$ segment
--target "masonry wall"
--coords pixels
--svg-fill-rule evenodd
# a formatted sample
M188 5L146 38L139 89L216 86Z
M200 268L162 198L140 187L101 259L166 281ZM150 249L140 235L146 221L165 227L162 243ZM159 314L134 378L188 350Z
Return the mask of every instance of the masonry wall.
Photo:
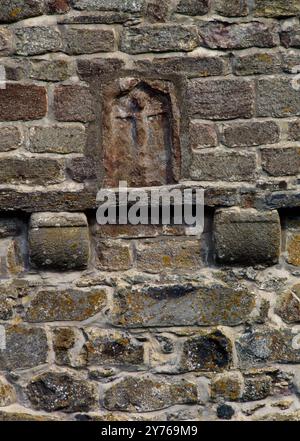
M300 420L300 267L300 87L297 75L300 71L300 0L0 0L0 76L0 119L0 420ZM205 228L201 237L189 236L184 226L99 226L96 221L96 190L117 185L123 179L133 187L174 185L183 188L205 189Z

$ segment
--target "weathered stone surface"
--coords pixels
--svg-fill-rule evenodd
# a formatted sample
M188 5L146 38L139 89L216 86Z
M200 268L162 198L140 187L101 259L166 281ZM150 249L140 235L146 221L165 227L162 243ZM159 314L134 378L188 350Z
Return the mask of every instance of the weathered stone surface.
M133 264L132 252L130 244L124 243L117 241L111 242L100 240L96 240L96 251L98 258L97 267L102 270L115 271L122 271L127 270L131 268Z
M0 257L1 255L0 277L3 278L9 277L11 275L17 275L24 270L24 263L21 254L20 249L20 245L18 241L14 240L14 238L10 238L6 239L0 239Z
M96 233L98 237L103 239L114 238L122 238L126 239L141 238L152 238L162 236L180 236L185 234L185 227L181 225L163 225L165 226L157 225L133 225L129 224L125 225L112 225L108 224L104 225L96 225ZM1 226L1 220L0 223Z
M167 0L149 0L149 2L147 2L146 7L145 15L147 19L150 23L163 22L167 22L170 17L172 11L175 5L171 3Z
M23 56L43 54L49 52L56 52L62 49L62 45L61 36L59 32L53 27L39 26L34 27L25 27L19 28L15 30L16 44L16 51L17 55L23 55Z
M180 157L179 122L180 118L176 101L174 88L170 82L158 80L151 81L129 77L110 83L105 90L103 112L102 110L103 124L102 142L104 154L103 161L105 171L104 184L109 187L118 187L120 181L126 180L128 186L137 187L163 185L178 182L180 175Z
M226 369L230 367L232 360L232 346L230 341L221 331L217 330L207 333L203 333L196 336L192 337L185 341L180 362L180 371L217 371Z
M88 88L84 86L78 85L60 85L55 88L54 95L54 108L55 116L58 121L73 121L88 122L94 120L94 114L92 98L91 94Z
M47 109L47 100L46 89L41 86L26 84L13 84L7 83L5 89L0 89L0 121L34 120L42 118L46 115Z
M86 140L85 129L84 125L74 124L65 125L61 124L50 126L35 126L30 128L29 133L29 139L30 143L28 149L34 153L59 153L63 154L74 153L83 153L84 151Z
M96 178L96 165L92 158L82 157L77 157L71 159L67 161L67 171L70 176L74 181L79 182L83 182L86 180L92 180Z
M70 215L63 213L57 215L54 213L46 213L41 215L37 214L32 215L29 236L30 260L33 265L42 269L73 270L83 269L87 267L89 258L90 251L89 234L85 215Z
M53 331L53 349L55 353L55 360L58 365L70 365L71 363L69 354L69 350L73 348L78 337L75 328L64 327L60 328L55 328Z
M73 0L73 6L75 9L84 10L115 11L136 12L140 12L142 8L144 0Z
M46 334L43 328L33 328L21 325L10 325L5 328L6 344L6 349L0 349L0 369L5 370L26 369L36 367L47 362L47 358L48 346Z
M292 334L290 330L266 328L262 329L256 329L245 332L237 341L236 344L240 367L243 368L251 368L255 366L266 366L275 363L300 363L300 353L299 344L297 345L297 334Z
M117 12L119 11L101 12L93 11L81 12L79 16L77 11L74 13L70 13L57 18L58 24L79 24L83 25L96 24L104 24L108 25L113 24L123 24L128 26L140 24L141 20L141 14L139 13L133 15L128 12Z
M294 29L292 29L281 33L281 41L284 47L289 48L289 47L296 48L300 48L300 29L298 28Z
M13 37L11 32L6 28L0 28L0 55L3 56L9 55L12 51L13 41Z
M0 18L0 22L12 22L20 20L27 18L34 17L43 14L44 10L44 0L26 0L28 1L20 0L1 0Z
M157 285L142 287L134 287L130 289L120 289L116 292L114 300L113 321L115 325L127 327L177 326L194 325L204 326L225 325L237 325L246 321L254 306L254 295L245 288L232 288L224 284L211 282L197 287L190 284L180 285Z
M233 410L232 406L226 404L222 404L217 407L217 416L219 419L230 420L232 420L231 419L235 413L234 408Z
M137 242L136 252L137 266L139 270L151 272L190 270L194 270L200 268L202 265L200 243L201 242L195 239L183 240L169 239L157 240L145 239L147 240Z
M22 159L10 157L11 158L1 158L0 181L1 184L10 184L45 185L58 183L62 182L65 178L63 167L63 165L59 160L47 158L30 158Z
M281 235L280 221L278 212L274 211L257 211L253 209L246 209L230 208L228 209L221 209L216 212L214 220L214 234L215 250L218 261L227 264L240 264L248 265L260 263L270 265L277 263L280 251Z
M83 321L93 316L99 312L104 308L106 301L106 291L103 289L98 289L94 288L89 290L67 289L69 290L43 290L39 291L30 303L26 311L26 320L30 322L73 321Z
M284 421L288 422L295 421L300 421L300 411L293 411L295 412L283 413L279 413L267 414L260 416L255 417L253 421L277 421L275 422Z
M263 116L268 117L283 117L300 115L300 95L298 90L294 87L291 79L282 77L283 78L261 79L257 80L257 115L261 117Z
M247 377L245 378L243 394L241 398L242 401L251 401L262 400L268 397L271 391L272 381L272 377L265 375L260 375L255 377Z
M273 47L279 44L278 30L275 30L274 25L270 25L260 22L252 22L241 24L228 23L213 21L199 26L199 33L202 40L201 44L206 47L213 49L243 49L251 47Z
M296 175L300 172L300 148L267 148L261 150L262 162L262 167L269 175L273 176Z
M69 11L70 9L70 0L47 0L46 4L47 10L48 13L53 14L63 14Z
M0 292L0 320L8 320L12 318L13 314L13 308L15 304L14 300L11 299L4 295Z
M270 121L265 122L231 123L223 125L223 142L226 146L231 147L249 147L267 144L271 144L279 142L280 136L280 132L279 127L276 122Z
M72 26L66 26L63 33L64 41L64 51L68 54L72 55L85 54L89 54L99 52L107 52L114 51L115 43L115 35L113 30L109 29L100 29L95 26L86 26L82 27Z
M59 419L53 418L46 414L44 415L39 414L29 413L27 408L23 408L25 409L22 411L17 412L7 411L0 411L0 421L32 421L36 422L37 420L38 422L45 421L59 421Z
M287 262L295 266L300 266L300 231L297 231L289 235L287 245Z
M218 145L218 136L216 131L216 127L212 124L203 123L196 120L191 120L189 129L190 139L190 146L192 149L203 148L214 147Z
M235 74L240 75L271 74L275 74L281 72L282 66L282 62L281 55L276 53L266 53L258 52L258 53L242 55L236 55L233 61L233 69Z
M84 330L88 340L84 347L87 355L87 361L88 365L98 365L123 366L142 365L144 362L144 349L142 344L137 341L132 337L128 333L110 330L106 330L95 327L89 327Z
M170 57L159 58L159 57L150 60L148 59L136 60L134 65L138 70L163 74L174 74L183 73L188 77L200 77L217 76L227 74L228 70L228 59L225 57L201 56L187 56L175 57Z
M228 17L234 17L247 16L249 12L249 9L247 0L216 0L215 3L215 9L220 15Z
M300 5L298 0L256 0L255 5L254 13L256 16L273 17L285 17L292 16L300 14Z
M65 59L53 60L31 59L29 67L29 72L30 78L38 80L47 81L64 81L71 77L73 68L71 63Z
M195 15L204 15L209 11L210 1L211 0L180 0L177 7L176 12L182 14L194 16Z
M17 148L22 147L21 146L23 142L23 137L22 132L20 128L16 126L0 126L0 152L4 152L17 149Z
M124 30L121 37L121 50L129 54L135 54L151 52L185 51L191 51L197 47L199 40L196 26L184 25L172 25L146 25L136 28L129 28Z
M48 412L61 411L68 413L90 410L96 403L96 395L93 385L83 380L77 380L67 374L52 372L47 372L31 380L26 389L27 394L29 399L35 408L40 410L44 410Z
M224 120L240 118L249 118L253 115L254 95L253 86L251 82L239 79L237 80L209 80L193 79L188 82L187 98L189 106L188 108L190 116L195 115L200 118L216 120Z
M296 121L289 122L288 129L288 137L290 141L300 141L300 121L296 120Z
M137 377L126 377L113 385L105 392L104 399L104 407L109 410L115 410L139 412L148 412L162 409L179 404L196 404L197 400L197 390L196 385L185 380L178 381L173 383L162 380L149 377L135 378Z
M20 223L16 218L6 217L0 217L0 238L4 238L12 236L15 236L20 233L21 229L21 227Z
M0 407L3 407L8 406L12 404L16 401L16 395L13 387L2 378L0 378Z
M243 385L243 379L242 375L238 372L219 374L213 379L211 386L212 399L217 399L222 398L227 401L238 401L242 395Z
M256 175L256 158L254 153L235 153L220 152L216 153L198 152L193 154L192 162L190 168L190 175L192 179L203 181L217 181L221 180L226 181L252 181Z

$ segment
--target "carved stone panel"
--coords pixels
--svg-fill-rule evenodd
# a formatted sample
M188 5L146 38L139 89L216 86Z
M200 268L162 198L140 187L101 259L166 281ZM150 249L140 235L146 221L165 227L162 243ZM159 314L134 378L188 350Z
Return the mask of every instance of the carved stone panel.
M179 116L171 83L164 81L148 81L132 78L127 78L116 81L108 86L105 91L103 113L102 117L103 125L103 159L105 174L103 183L107 186L117 186L120 181L125 179L130 186L150 186L176 183L179 179L180 169Z

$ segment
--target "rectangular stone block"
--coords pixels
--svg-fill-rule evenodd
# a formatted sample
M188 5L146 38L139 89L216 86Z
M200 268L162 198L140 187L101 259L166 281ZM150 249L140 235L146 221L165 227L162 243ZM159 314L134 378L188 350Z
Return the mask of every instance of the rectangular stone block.
M235 123L223 124L223 142L226 146L231 147L248 147L261 145L266 144L273 144L279 142L280 137L280 133L279 126L275 122L271 121L264 122Z
M55 27L48 26L35 26L31 27L24 27L15 29L16 49L16 54L26 56L43 54L49 52L59 52L62 48L62 42L60 32L59 33Z
M256 0L255 3L254 13L256 16L271 17L283 17L296 16L300 14L300 5L298 0Z
M20 128L16 126L0 126L0 152L5 152L19 148L22 144L24 139L22 132Z
M195 152L192 159L190 169L190 175L192 179L203 181L217 181L222 180L230 182L233 181L252 181L256 175L256 155L253 153L235 153L219 152L217 153Z
M255 301L254 295L245 288L233 288L217 281L207 281L200 284L165 284L119 289L115 294L112 320L114 325L131 328L140 327L165 326L208 326L223 325L234 326L245 322L254 307Z
M84 151L86 141L85 128L83 125L77 124L58 124L51 126L35 126L30 128L29 133L29 145L28 149L32 152L37 153L56 153L60 154L77 153L83 153Z
M33 266L40 269L49 270L76 270L85 269L88 264L90 252L90 244L87 220L85 214L67 213L49 213L36 213L31 216L29 232L29 247L30 261Z
M29 66L29 74L30 78L37 80L46 81L64 81L71 77L73 73L73 67L71 62L65 59L52 60L32 59L31 58Z
M283 31L281 34L281 41L284 47L288 48L292 47L293 48L300 48L300 30L298 26L293 29L287 31Z
M0 184L14 184L43 185L59 183L64 181L65 177L63 164L58 159L42 158L23 158L25 159L10 157L8 158L1 158L0 179Z
M266 52L264 53L260 52L258 53L242 55L236 55L233 61L233 70L236 75L253 75L266 74L264 75L280 73L282 69L282 58L281 54L274 54Z
M12 84L8 83L5 89L0 89L0 121L34 120L43 118L46 114L47 110L47 98L46 89L41 86L26 84L20 84L16 83Z
M13 22L40 15L42 15L44 11L44 0L32 0L28 1L20 0L1 0L0 17L0 22L8 23Z
M298 175L300 172L300 148L294 147L296 148L266 148L261 150L262 163L262 167L269 175L274 176L285 176Z
M136 246L136 252L137 268L142 271L154 273L173 271L188 271L198 269L202 266L201 251L201 242L195 239L184 240L176 239L165 239L154 240L148 239L143 241L139 241Z
M195 16L198 15L204 15L208 13L210 6L210 0L180 0L177 6L176 12L180 14Z
M93 121L95 117L92 96L88 87L78 85L60 85L55 88L54 95L54 110L55 116L58 121L64 121L87 122Z
M217 13L223 16L228 17L236 17L247 16L249 13L249 9L247 0L215 0L215 9Z
M144 0L73 0L73 5L74 9L85 10L108 11L114 11L135 12L141 12Z
M119 241L108 241L96 239L96 251L98 258L97 266L99 270L116 271L123 271L127 270L131 268L133 264L133 253L132 248L130 243Z
M226 120L240 118L252 118L254 110L254 91L253 84L249 81L238 79L211 80L195 79L188 81L187 92L187 98L188 111L191 116L205 119L216 120Z
M113 52L115 48L115 34L113 29L99 29L98 27L87 25L83 27L77 26L68 26L64 27L63 35L64 43L64 50L67 54L71 55L86 54L90 54L100 52Z
M121 43L120 47L121 51L130 54L135 54L151 52L186 51L191 51L197 47L199 43L199 39L196 26L190 25L180 25L166 24L162 25L147 25L137 28L128 28L124 30L121 36Z
M192 120L189 127L190 141L190 147L193 149L203 148L214 147L218 145L218 137L215 125L211 124L203 123L196 120Z
M271 78L259 79L257 82L257 116L264 117L284 117L300 115L300 96L298 88L293 86L293 78L288 78L282 77L280 78Z
M201 45L213 49L243 49L253 47L273 47L279 45L279 29L273 24L267 24L260 22L253 22L237 24L233 23L227 23L214 21L199 25L199 32L201 40Z
M280 255L281 235L280 219L277 211L257 211L253 209L230 208L217 210L214 219L214 241L216 258L220 263L238 265L253 265L258 264L273 265L277 263Z

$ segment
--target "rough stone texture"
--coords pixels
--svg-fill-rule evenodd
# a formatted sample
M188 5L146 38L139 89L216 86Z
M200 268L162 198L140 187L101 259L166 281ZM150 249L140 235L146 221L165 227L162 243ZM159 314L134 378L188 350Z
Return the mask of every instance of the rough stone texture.
M189 81L188 86L189 114L202 118L216 120L226 120L240 118L250 118L253 114L254 93L252 85L249 81L241 80L204 80L194 79Z
M239 25L228 23L214 21L200 26L199 29L199 33L202 40L201 44L206 47L213 49L243 49L251 47L273 47L279 44L279 38L273 27L260 22L252 22Z
M39 158L30 158L22 159L10 157L10 158L1 158L0 181L4 184L12 184L23 183L29 185L31 184L36 185L42 185L53 184L61 182L64 180L64 173L62 165L63 165L59 160L47 158L43 159Z
M72 321L83 321L93 316L102 310L105 305L106 299L106 293L104 289L94 289L85 291L75 290L56 291L58 290L40 290L30 303L26 312L26 320L30 322Z
M287 262L295 266L300 266L300 230L297 231L289 234L288 240L287 243Z
M88 340L84 347L87 354L87 363L90 365L109 365L114 366L139 365L143 364L144 358L144 352L143 345L131 338L129 334L123 332L102 330L93 326L92 328L86 328L85 330Z
M126 29L123 33L121 39L121 51L131 54L137 54L149 52L187 51L191 51L198 46L198 38L197 29L195 26L181 25L150 25L142 27Z
M288 78L280 78L272 79L267 78L257 80L257 115L261 117L282 117L295 116L300 114L300 101L299 92L295 87L294 89L292 81Z
M211 386L212 392L212 398L217 400L221 398L227 401L238 401L242 394L243 386L243 379L241 374L237 372L219 374L215 377L213 381Z
M40 0L26 0L28 1L20 0L1 0L0 17L0 22L8 23L13 22L32 17L38 16L43 14L44 10L44 1Z
M209 10L209 8L210 0L179 0L179 2L176 11L178 13L188 15L205 15Z
M254 179L256 172L256 159L254 153L228 153L222 152L214 153L198 152L194 153L192 163L190 169L190 175L193 180L208 181L216 181L220 180L225 181L251 181Z
M256 329L246 332L237 340L236 345L240 366L243 368L250 368L257 366L267 365L273 363L300 363L300 351L298 346L294 344L296 335L291 333L290 330L286 329L276 330L278 329L265 328L267 329Z
M56 87L54 94L54 110L57 121L73 121L88 122L94 120L94 114L91 95L89 91L86 87L78 85L62 85Z
M258 16L269 17L286 17L298 15L300 14L300 6L298 0L256 0L255 5L254 13Z
M239 210L234 208L232 209L222 209L216 212L214 220L214 237L216 254L218 261L227 264L241 264L248 265L262 263L260 264L272 265L278 261L280 250L280 221L277 211L261 212L251 209Z
M275 149L261 149L262 161L262 167L269 175L274 176L293 175L297 175L300 171L300 148L295 148Z
M12 52L12 35L8 29L6 28L0 28L0 55L3 56L10 55L8 54Z
M96 246L96 250L99 261L97 265L99 269L111 271L122 271L127 270L131 268L133 263L132 260L132 253L130 245L121 243L109 242L105 241L97 240Z
M154 241L150 239L138 243L136 251L137 257L137 265L140 271L159 272L168 270L172 270L176 271L181 270L195 270L201 266L200 242L196 240L192 240L180 241L172 239L166 239L159 241Z
M206 285L200 286L194 286L190 284L182 285L161 285L142 288L135 287L131 289L120 289L115 296L115 304L113 322L119 326L129 327L152 326L171 326L198 325L202 326L227 325L236 325L246 321L254 306L254 296L246 288L237 288L235 289L220 283L207 283Z
M233 68L236 75L275 74L281 72L282 66L282 60L280 54L275 53L275 54L263 52L265 53L259 52L260 53L248 54L244 55L244 54L236 56L233 62Z
M225 124L223 127L223 132L224 144L228 147L249 147L267 144L272 144L278 142L280 138L280 134L278 125L271 121L269 122L236 123Z
M36 327L34 328L21 325L10 325L5 328L6 336L6 349L0 349L0 370L11 370L32 368L46 363L47 361L48 346L46 334L44 329Z
M247 0L216 0L215 3L215 10L221 15L227 17L234 17L247 16L249 12L249 9Z
M61 373L49 372L41 375L31 380L27 387L27 394L29 399L36 409L43 410L50 412L59 410L72 413L73 412L87 411L94 406L96 401L95 392L93 386L85 381L73 379L70 375Z
M86 141L85 130L83 126L74 124L66 125L60 124L62 125L44 126L35 126L30 128L29 137L30 139L29 150L34 153L61 153L65 154L72 153L83 153L84 151Z
M0 126L0 152L4 152L17 149L18 148L22 145L23 140L22 133L19 127L13 126Z
M190 126L189 132L190 134L190 144L191 148L195 149L200 148L214 147L218 145L218 138L217 134L216 129L213 124L204 124L196 120L192 120Z
M35 85L15 84L7 84L5 89L0 88L0 121L34 120L42 118L46 115L47 109L47 99L45 87Z
M84 10L113 11L138 12L142 11L141 10L143 5L143 0L73 0L73 6L75 9Z
M294 141L300 141L300 123L297 119L296 121L289 122L288 133L289 140Z
M89 236L86 219L84 215L70 215L62 213L58 216L53 213L46 213L41 215L37 214L32 215L29 236L30 258L31 263L37 267L43 269L75 270L87 268L90 251Z
M4 380L5 379L0 378L0 407L4 407L13 404L16 400L16 395L13 387Z
M23 56L43 54L49 52L55 52L60 50L62 46L60 33L54 28L42 26L36 27L30 27L20 28L15 31L16 41L16 51L17 55L23 55Z
M192 404L197 402L197 390L195 384L189 382L185 380L179 381L172 383L156 380L149 377L145 377L138 379L134 377L125 377L124 379L110 387L106 392L104 398L104 407L109 410L118 410L138 412L146 412L163 409L178 404Z
M115 38L113 30L106 30L91 26L85 26L84 28L78 27L73 27L69 26L64 30L65 52L70 55L87 54L101 52L110 52L114 50L115 42Z
M223 370L230 367L232 360L232 346L230 341L221 331L215 331L210 333L200 335L189 339L184 343L182 356L180 362L180 371L216 371Z

